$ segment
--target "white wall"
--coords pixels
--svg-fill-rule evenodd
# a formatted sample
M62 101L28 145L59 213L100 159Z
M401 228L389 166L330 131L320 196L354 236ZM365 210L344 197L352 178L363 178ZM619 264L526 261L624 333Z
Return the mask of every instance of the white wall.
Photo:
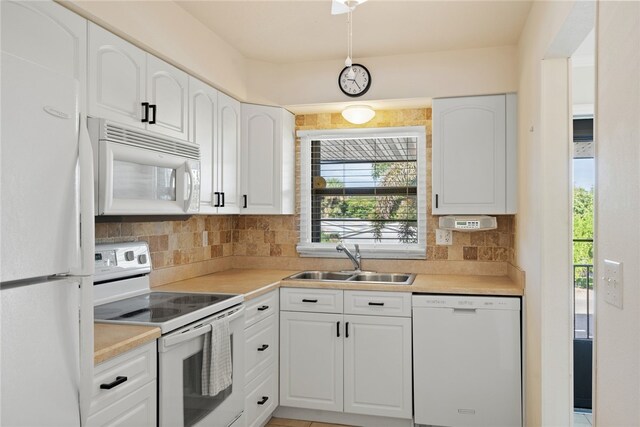
M241 100L246 100L248 96L246 82L244 57L235 49L172 1L99 1L73 0L60 3L146 50L233 96Z
M566 1L562 2L534 2L518 46L519 110L519 150L518 154L519 190L516 241L517 264L526 272L525 315L525 410L527 426L564 426L570 423L571 404L570 339L570 280L566 272L570 262L568 213L570 180L568 173L570 159L568 133L568 82L563 86L561 80L566 78L567 60L557 59L545 65L543 60L553 49L555 57L570 56L570 45L561 36L568 33L573 39L575 31L567 31L578 6L587 2ZM554 102L563 102L562 108L556 111ZM554 94L554 90L565 92Z
M288 106L331 103L350 101L338 90L337 77L343 66L342 60L283 64L274 64L245 58L234 48L172 1L115 1L59 0L62 4L135 44L242 101L257 103ZM517 91L516 62L516 47L501 47L358 59L371 70L373 85L369 92L357 100L388 100L512 92Z
M640 226L638 222L640 205L640 2L609 2L599 2L596 40L597 45L596 154L597 169L596 188L596 277L603 275L602 263L605 258L624 263L623 308L619 309L604 302L602 287L596 288L596 423L602 426L640 426L640 292L639 288L640 270Z
M358 102L370 100L385 100L411 98L425 98L513 92L517 90L516 48L513 46L368 58L357 58L355 62L365 64L372 76L372 87L364 96L357 98ZM248 71L248 85L253 95L261 93L268 99L276 99L279 104L290 107L301 105L331 103L349 101L338 88L337 81L338 75L344 66L342 58L340 60L308 62L280 65L254 63ZM265 82L264 75L277 76L278 80Z

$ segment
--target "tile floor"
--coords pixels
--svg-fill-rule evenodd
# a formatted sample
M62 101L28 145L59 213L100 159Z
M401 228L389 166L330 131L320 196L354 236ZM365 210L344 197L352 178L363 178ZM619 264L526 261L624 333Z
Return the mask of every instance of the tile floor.
M323 423L300 420L277 418L273 417L269 422L266 427L349 427L343 425ZM574 427L583 427L592 426L592 414L588 413L574 413Z
M592 414L590 413L574 413L574 427L583 427L592 426Z
M268 423L266 427L349 427L344 425L332 424L299 420L287 419L281 418L277 418L273 417Z

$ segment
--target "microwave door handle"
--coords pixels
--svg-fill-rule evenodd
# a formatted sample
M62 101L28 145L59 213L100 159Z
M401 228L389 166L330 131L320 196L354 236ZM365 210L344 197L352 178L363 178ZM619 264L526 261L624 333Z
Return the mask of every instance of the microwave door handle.
M187 212L192 203L193 196L194 192L194 186L195 182L192 169L191 168L188 163L185 163L185 174L187 175L189 180L188 189L189 190L187 199L186 199L184 207L184 211Z

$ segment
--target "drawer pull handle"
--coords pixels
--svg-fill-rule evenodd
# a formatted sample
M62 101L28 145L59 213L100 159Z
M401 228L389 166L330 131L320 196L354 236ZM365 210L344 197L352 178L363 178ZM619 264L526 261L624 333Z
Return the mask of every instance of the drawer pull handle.
M259 405L263 405L268 401L269 397L266 396L262 396L261 400L260 400L256 403Z
M340 321L337 321L337 336L339 339L340 335Z
M368 305L371 306L384 306L384 302L369 302Z
M266 350L269 346L270 345L265 344L263 345L256 350L261 352Z
M269 307L268 305L264 305L257 308L258 311L263 311L268 309Z
M317 303L318 301L318 299L302 299L302 302L307 303Z
M349 336L349 322L346 322L345 327L345 338L348 338Z
M117 376L115 380L113 382L106 384L102 384L100 385L100 389L104 389L108 390L113 388L127 381L128 378L125 376Z

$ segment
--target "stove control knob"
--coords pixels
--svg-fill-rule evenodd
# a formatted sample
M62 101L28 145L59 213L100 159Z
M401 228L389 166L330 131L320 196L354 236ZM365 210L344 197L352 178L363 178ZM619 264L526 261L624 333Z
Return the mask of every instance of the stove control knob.
M133 261L134 259L134 252L132 251L126 251L124 255L125 255L125 260L128 261Z
M138 256L138 263L141 264L146 264L148 262L148 258L146 254L142 254Z

